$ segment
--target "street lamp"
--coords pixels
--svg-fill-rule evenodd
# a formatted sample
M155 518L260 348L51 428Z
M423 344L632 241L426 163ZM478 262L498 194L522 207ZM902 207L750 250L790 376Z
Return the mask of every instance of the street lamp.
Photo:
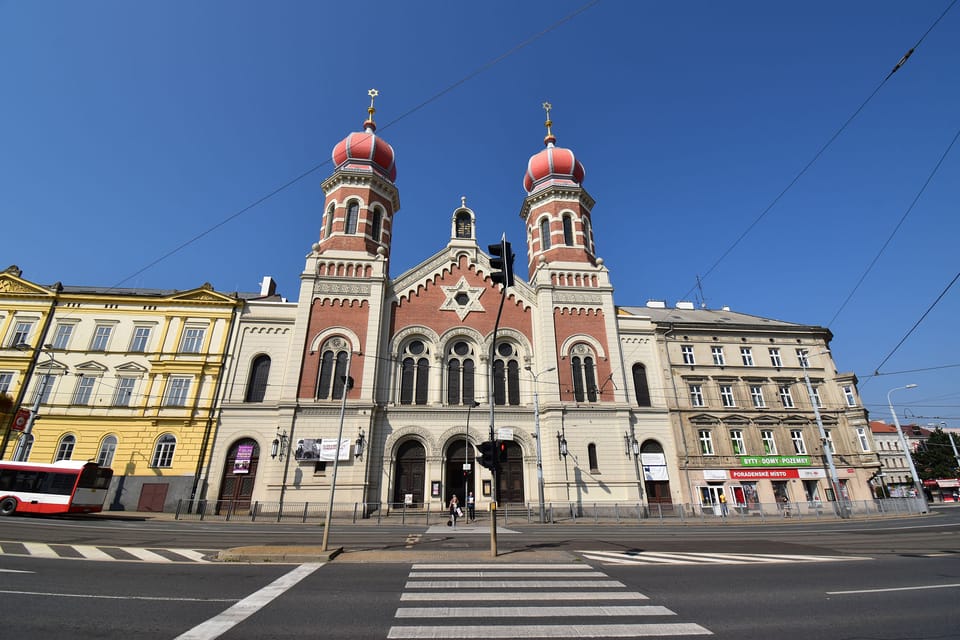
M530 374L533 379L534 385L534 408L536 445L539 501L540 505L540 522L545 523L545 511L544 484L542 464L542 457L540 431L539 409L538 386L538 379L540 375L556 370L556 367L550 367L538 373L534 373L531 367L527 366L525 368Z
M278 427L275 438L272 442L271 449L271 458L275 459L279 456L281 462L284 458L284 456L288 449L288 436L285 430L281 431Z
M480 406L480 402L474 401L468 405L468 409L466 421L465 442L465 458L463 467L464 475L464 485L463 504L469 508L468 499L469 474L471 469L469 461L469 451L470 447L469 442L469 431L470 417L472 409Z
M819 405L810 380L807 367L808 363L807 358L809 354L805 349L800 361L808 393L814 412L822 448L828 465L834 499L840 506L839 514L841 518L849 518L850 514L840 487L837 471L833 460L832 441L828 441L819 409ZM815 355L829 354L829 351L822 351Z
M891 395L894 391L905 389L913 389L919 385L911 383L904 386L891 389L887 394L888 404L900 442L902 449L906 455L915 489L917 496L922 502L923 506L922 513L927 513L928 507L911 452L901 428L898 418L892 404Z
M633 454L636 478L637 479L638 495L640 503L638 508L643 509L644 489L640 468L639 460L640 452L640 445L635 436L635 426L631 424L630 432L625 432L624 436L625 448L627 457Z
M55 360L52 350L53 344L44 344L43 348L47 353L50 359L47 364L47 373L42 376L37 391L35 401L28 418L25 424L15 453L14 460L24 462L27 460L31 449L33 440L32 431L33 426L38 413L41 402L44 398L51 375L50 370L52 364Z

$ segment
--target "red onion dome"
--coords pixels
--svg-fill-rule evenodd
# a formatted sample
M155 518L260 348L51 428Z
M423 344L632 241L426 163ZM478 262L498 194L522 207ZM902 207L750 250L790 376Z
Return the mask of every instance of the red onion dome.
M396 179L395 153L390 144L375 135L376 126L371 117L364 124L364 131L351 133L334 147L332 157L336 169L345 168L367 170L375 170L393 183Z
M571 150L555 146L556 137L549 135L545 138L546 148L530 158L524 178L524 188L530 194L536 185L549 178L554 183L573 183L579 185L583 182L585 171L582 163L577 160Z

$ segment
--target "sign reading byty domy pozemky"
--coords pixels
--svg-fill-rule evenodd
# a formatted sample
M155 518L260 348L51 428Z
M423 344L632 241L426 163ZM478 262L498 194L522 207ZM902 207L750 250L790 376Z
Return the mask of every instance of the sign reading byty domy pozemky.
M777 455L773 456L741 456L740 461L741 466L748 467L763 467L808 466L811 464L810 457L805 455L793 456L784 456Z

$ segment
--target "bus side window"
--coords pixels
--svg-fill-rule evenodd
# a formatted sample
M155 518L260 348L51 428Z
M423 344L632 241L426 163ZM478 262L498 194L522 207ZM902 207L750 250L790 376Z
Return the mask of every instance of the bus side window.
M10 491L13 484L14 472L15 471L7 469L8 470L0 470L0 491Z

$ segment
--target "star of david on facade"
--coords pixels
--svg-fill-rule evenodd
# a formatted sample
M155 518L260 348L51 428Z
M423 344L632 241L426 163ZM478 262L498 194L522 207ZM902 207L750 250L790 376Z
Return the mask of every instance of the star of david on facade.
M465 278L462 276L458 283L452 286L441 286L446 298L440 309L455 312L461 321L472 311L485 311L484 307L480 304L479 299L485 289L482 287L470 287Z

